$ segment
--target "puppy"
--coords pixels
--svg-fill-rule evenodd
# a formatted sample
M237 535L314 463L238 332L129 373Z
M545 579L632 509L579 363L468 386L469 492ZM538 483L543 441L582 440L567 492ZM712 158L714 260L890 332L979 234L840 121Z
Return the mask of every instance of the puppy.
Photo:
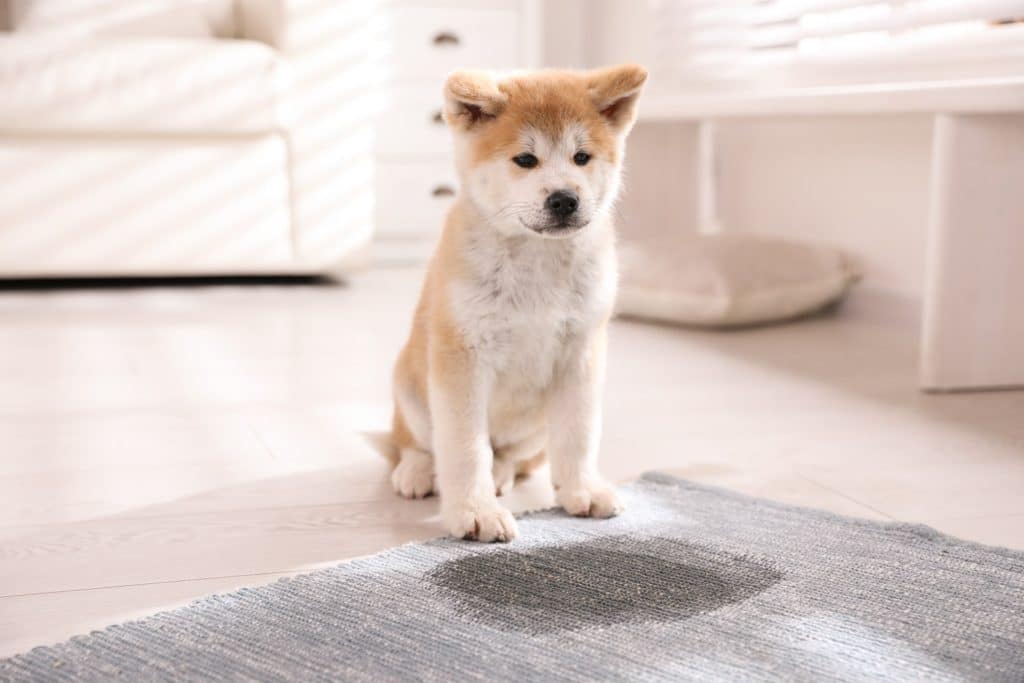
M521 475L548 459L558 503L572 515L608 518L624 509L612 487L597 472L607 324L612 311L617 279L611 210L618 191L626 137L635 120L636 104L647 75L641 66L626 65L587 72L543 71L499 80L486 73L465 71L450 74L444 87L444 118L453 133L460 190L427 273L407 344L399 355L394 372L393 485L405 497L423 497L440 488L442 519L452 536L488 542L512 540L517 534L516 521L497 499Z

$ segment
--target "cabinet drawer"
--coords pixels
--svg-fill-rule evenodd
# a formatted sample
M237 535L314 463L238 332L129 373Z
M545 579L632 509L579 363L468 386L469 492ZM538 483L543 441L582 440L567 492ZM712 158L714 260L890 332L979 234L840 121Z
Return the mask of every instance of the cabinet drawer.
M456 174L450 163L443 161L422 162L382 162L377 165L376 219L378 235L394 237L418 237L431 238L439 234L448 209L452 205L457 187Z
M443 98L440 85L434 86L402 86L395 89L387 110L381 116L377 130L377 153L384 158L430 157L450 156L452 145L449 131L442 118Z
M440 88L442 79L448 72L460 68L477 68L510 69L521 65L520 44L520 18L517 12L505 10L472 10L405 7L396 9L391 13L393 45L392 58L393 78L397 81L433 81Z

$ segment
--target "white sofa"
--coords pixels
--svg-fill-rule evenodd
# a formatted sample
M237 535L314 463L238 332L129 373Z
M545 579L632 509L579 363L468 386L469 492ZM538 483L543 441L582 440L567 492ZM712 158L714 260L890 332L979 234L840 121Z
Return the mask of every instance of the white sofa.
M365 0L0 0L0 245L0 277L319 273L359 263L372 234L373 191L373 118L380 67L380 35L373 2Z

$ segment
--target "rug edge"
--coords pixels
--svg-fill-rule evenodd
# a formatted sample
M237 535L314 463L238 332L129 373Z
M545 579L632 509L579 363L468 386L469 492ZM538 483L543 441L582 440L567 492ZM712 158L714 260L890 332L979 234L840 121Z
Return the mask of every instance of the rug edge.
M703 491L745 503L753 503L783 511L798 511L825 520L840 521L859 526L909 532L946 545L957 545L992 553L1012 559L1024 561L1024 551L981 543L950 535L923 524L904 522L885 522L835 513L824 509L786 503L768 498L751 495L718 486L698 483L663 472L653 470L645 472L638 478L622 484L619 488L629 488L650 484L684 490ZM268 583L234 589L202 596L177 607L162 610L137 618L118 622L67 638L55 643L35 646L26 651L0 659L0 670L21 660L55 653L58 648L72 644L77 640L90 637L112 630L153 619L163 615L187 610L231 596L240 595L293 581L301 577L366 561L416 545L448 540L462 542L447 536L437 536L427 539L410 541L378 552L341 561L326 567L321 567L291 576L281 577ZM517 515L517 519L526 519L559 510L557 506L530 511Z
M841 514L820 508L783 502L769 498L744 493L715 485L699 483L660 471L652 470L645 472L637 479L627 485L646 483L671 486L676 489L703 491L744 502L757 503L782 511L800 511L825 520L842 521L860 526L907 532L935 541L939 541L949 545L961 545L997 554L1010 559L1024 560L1024 551L1004 546L982 543L943 532L923 523L897 521L884 521Z

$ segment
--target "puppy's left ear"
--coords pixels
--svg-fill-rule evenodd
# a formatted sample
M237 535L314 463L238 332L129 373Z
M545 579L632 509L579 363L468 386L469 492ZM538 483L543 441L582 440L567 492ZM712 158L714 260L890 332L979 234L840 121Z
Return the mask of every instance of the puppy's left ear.
M636 103L648 75L647 70L643 67L633 63L591 71L587 76L587 86L591 99L603 117L616 132L625 134L632 126L636 117Z

